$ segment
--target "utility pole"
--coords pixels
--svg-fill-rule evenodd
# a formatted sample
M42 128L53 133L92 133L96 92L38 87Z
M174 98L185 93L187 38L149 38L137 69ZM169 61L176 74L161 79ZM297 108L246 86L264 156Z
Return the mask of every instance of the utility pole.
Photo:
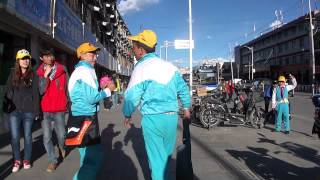
M168 41L166 41L168 40L164 41L165 45L165 59L167 62L167 53L168 45Z
M249 70L248 75L250 77L248 77L250 81L251 77L250 79L251 75L251 69L250 71L251 67L249 59L248 62L248 72Z
M315 91L315 84L314 86L315 80L315 59L314 44L313 29L314 29L312 17L311 4L310 0L309 1L309 17L310 33L311 51L312 67L312 95L314 95Z
M189 61L191 62L189 62L190 83L190 94L192 98L192 91L193 75L193 70L192 65L193 67L192 58L192 48L191 44L192 38L192 2L193 1L189 0Z
M232 58L233 54L232 56L232 51L231 46L229 43L230 55L230 61L231 71L232 83L234 83L233 69Z
M251 66L249 61L248 63L249 65L249 81L250 79L250 68L251 70L251 80L253 80L254 66L253 67L254 62L253 64L253 57L254 59L253 54L254 56L253 51L254 50L252 45L252 47L246 46L242 46L250 50L251 52Z
M253 45L251 48L251 66L252 72L251 70L252 75L251 76L251 80L253 80L254 76L253 78L254 71L253 73L254 70L254 68L253 57L254 59L253 54Z
M220 75L219 70L220 72L219 67L220 65L218 61L216 65L217 69L217 82L219 85L219 80L220 78L219 75L220 77L219 73Z

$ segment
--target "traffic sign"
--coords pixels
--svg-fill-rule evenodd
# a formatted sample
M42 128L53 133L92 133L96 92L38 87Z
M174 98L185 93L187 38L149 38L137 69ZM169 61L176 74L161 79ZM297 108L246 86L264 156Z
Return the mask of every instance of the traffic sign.
M174 43L175 49L189 49L189 40L175 40ZM193 50L194 46L194 42L192 39L191 43L191 47Z

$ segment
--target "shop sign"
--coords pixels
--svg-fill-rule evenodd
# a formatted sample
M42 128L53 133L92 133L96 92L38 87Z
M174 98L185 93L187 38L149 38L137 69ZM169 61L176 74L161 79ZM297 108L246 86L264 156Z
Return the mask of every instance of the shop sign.
M31 24L36 28L44 32L49 33L50 33L50 17L51 1L41 0L16 0L14 5L15 13L16 13L23 19L30 24Z
M55 23L56 23L55 30L55 38L69 47L74 50L83 42L82 23L79 17L72 12L72 11L63 0L57 0L56 2Z

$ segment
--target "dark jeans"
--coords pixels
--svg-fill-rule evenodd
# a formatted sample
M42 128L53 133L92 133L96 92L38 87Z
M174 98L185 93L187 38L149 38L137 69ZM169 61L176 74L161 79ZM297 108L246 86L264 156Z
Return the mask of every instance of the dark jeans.
M21 160L20 157L20 139L21 125L23 126L24 132L24 160L31 160L32 146L32 126L34 119L34 114L31 112L26 113L13 111L10 115L10 121L9 121L11 136L11 141L12 149L14 160Z
M269 110L269 106L271 99L270 97L264 97L265 103L265 114L267 114Z
M52 113L44 112L43 114L44 118L42 122L43 134L43 141L49 160L50 163L58 163L57 158L55 152L55 148L52 141L52 133L53 129L54 129L57 136L58 142L60 148L64 148L65 134L65 112L60 112Z

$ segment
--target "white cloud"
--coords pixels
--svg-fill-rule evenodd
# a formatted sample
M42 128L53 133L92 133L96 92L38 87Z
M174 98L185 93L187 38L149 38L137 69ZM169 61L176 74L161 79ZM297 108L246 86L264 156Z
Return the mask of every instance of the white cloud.
M145 7L149 5L155 4L159 3L160 0L120 0L120 1L117 7L118 7L119 12L123 15L127 14L129 12L139 11L143 9Z

